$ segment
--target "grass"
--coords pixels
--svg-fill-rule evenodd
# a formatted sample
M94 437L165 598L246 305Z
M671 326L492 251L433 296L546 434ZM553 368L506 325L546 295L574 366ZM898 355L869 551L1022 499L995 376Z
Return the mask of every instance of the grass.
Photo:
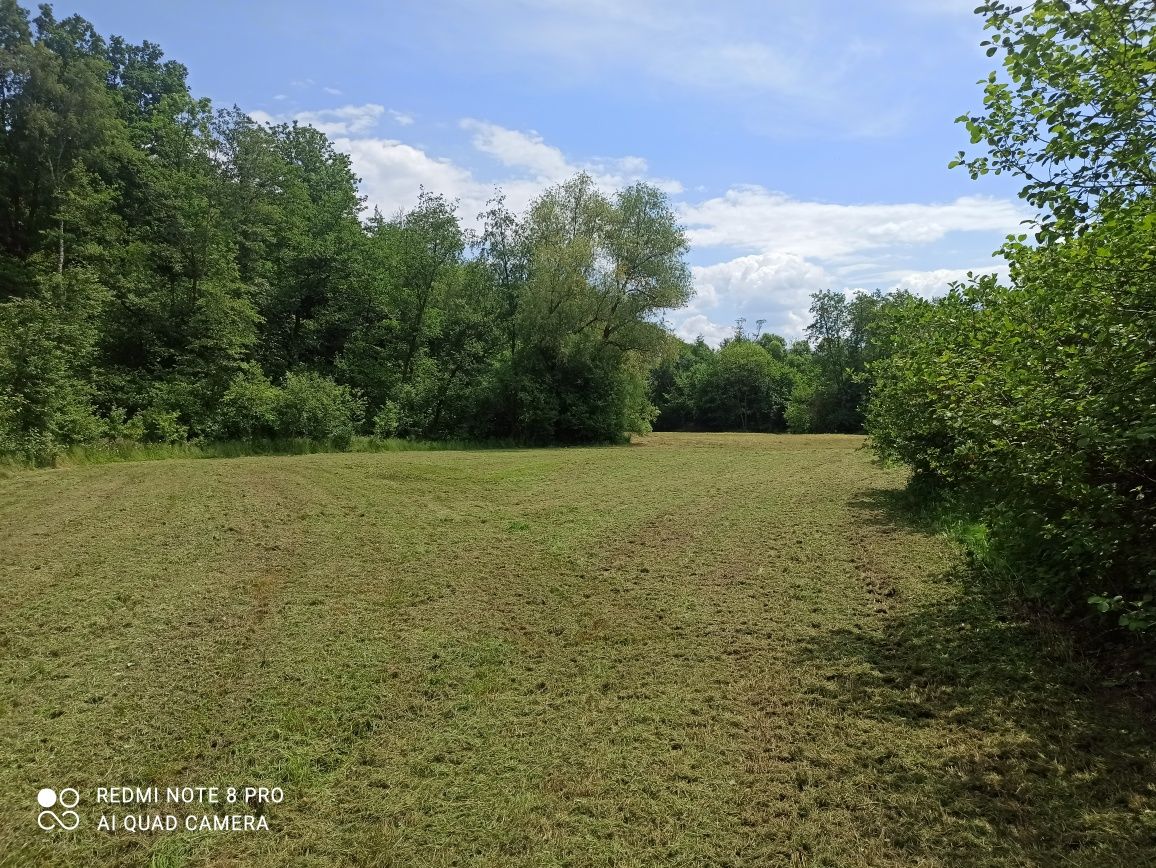
M280 455L300 455L334 452L372 453L406 451L452 451L485 449L514 448L520 444L498 440L491 441L419 440L400 438L381 438L357 436L343 448L337 448L332 441L303 438L261 438L246 440L198 440L173 443L144 443L132 440L106 441L89 445L73 446L48 461L50 466L61 468L110 463L180 459L214 459ZM38 464L0 453L0 479L18 472L37 468Z
M1100 688L1091 670L1002 606L968 589L954 543L898 520L886 507L903 479L873 464L851 436L655 435L630 448L359 453L95 465L15 475L0 481L0 570L7 604L0 608L0 863L16 865L927 865L1140 865L1156 863L1156 772L1153 727L1142 706ZM109 785L281 785L286 801L266 809L270 832L126 834L95 831L92 788ZM45 785L79 787L84 824L74 834L36 829L35 792Z

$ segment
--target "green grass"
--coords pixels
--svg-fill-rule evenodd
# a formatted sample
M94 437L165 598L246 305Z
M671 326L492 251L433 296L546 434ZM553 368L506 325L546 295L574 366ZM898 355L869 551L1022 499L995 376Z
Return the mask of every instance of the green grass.
M896 520L886 507L903 478L873 465L856 436L655 435L630 448L363 453L109 464L14 474L0 482L0 673L0 863L16 865L923 865L1139 865L1156 863L1156 775L1153 727L1141 708L1098 687L1091 669L1000 606L966 589L953 543ZM108 834L92 829L93 805L81 802L84 824L75 834L37 830L35 792L41 786L158 785L283 786L286 802L268 809L269 833Z
M181 459L212 459L278 455L301 455L331 452L372 453L406 451L451 451L504 448L514 448L519 444L503 441L416 440L399 438L359 437L353 438L345 449L337 449L331 441L293 438L238 440L201 440L173 443L143 443L131 440L111 441L71 447L52 459L51 466L60 468L124 462ZM35 469L35 465L11 455L0 454L0 479L24 470Z

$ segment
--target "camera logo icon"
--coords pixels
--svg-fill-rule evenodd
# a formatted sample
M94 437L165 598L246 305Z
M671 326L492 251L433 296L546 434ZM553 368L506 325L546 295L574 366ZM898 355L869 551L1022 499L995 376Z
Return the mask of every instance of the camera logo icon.
M37 794L37 802L42 809L37 818L37 823L40 828L46 831L58 828L68 831L73 831L78 828L80 821L79 814L73 810L79 802L79 792L74 788L69 787L61 789L58 793L51 788L41 788ZM52 809L58 806L62 809L58 813Z

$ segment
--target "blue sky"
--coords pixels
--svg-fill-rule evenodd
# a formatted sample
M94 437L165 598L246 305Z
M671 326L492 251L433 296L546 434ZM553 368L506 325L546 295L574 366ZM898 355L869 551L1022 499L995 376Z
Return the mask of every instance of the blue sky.
M323 128L353 158L367 198L389 215L414 203L420 185L458 199L467 225L497 184L519 208L544 186L586 169L609 189L642 178L667 189L691 240L697 295L691 307L668 317L683 336L721 340L741 314L789 337L800 336L812 290L906 287L930 295L970 270L998 270L990 252L1030 214L1016 198L1014 179L990 177L977 182L945 165L968 141L954 117L981 106L980 79L993 67L977 44L983 37L975 0L762 0L395 0L391 2L270 2L81 0L56 4L57 15L80 13L105 33L152 41L189 67L192 90L222 106L236 104L262 120L297 119Z

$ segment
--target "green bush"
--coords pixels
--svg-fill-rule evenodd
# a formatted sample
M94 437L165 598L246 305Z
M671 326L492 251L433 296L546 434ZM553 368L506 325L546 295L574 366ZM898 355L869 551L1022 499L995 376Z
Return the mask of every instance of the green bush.
M156 408L146 408L136 418L140 421L143 442L172 444L185 442L188 438L189 430L187 426L181 424L178 413L174 411L167 411Z
M989 548L1025 593L1067 608L1084 608L1093 596L1098 610L1117 613L1122 625L1138 630L1149 622L1136 614L1156 590L1156 284L1150 278L1156 258L1156 214L1147 200L1061 244L1013 250L1013 288L987 278L957 288L937 303L910 303L893 313L893 354L874 365L876 384L867 419L873 443L883 456L910 464L921 484L948 491L972 504L989 528Z
M340 385L328 378L312 372L287 374L276 407L278 434L285 437L303 437L315 440L330 440L337 448L347 448L364 415L364 403L348 386Z
M373 419L373 437L383 440L395 437L398 431L400 419L399 409L396 403L392 401L386 401L382 408L376 413Z
M218 407L218 431L222 437L236 439L250 439L275 436L277 432L278 416L278 407L283 397L281 390L274 386L256 364L247 364L232 380L220 400Z
M77 376L77 368L86 351L83 339L77 335L77 329L48 301L38 298L10 300L0 304L0 453L9 454L19 461L39 465L51 464L57 454L72 444L84 442L99 435L100 424L93 415L89 403L89 391Z
M791 433L809 433L816 430L816 421L814 417L813 406L816 390L814 383L810 378L798 377L792 390L784 413L787 430Z

